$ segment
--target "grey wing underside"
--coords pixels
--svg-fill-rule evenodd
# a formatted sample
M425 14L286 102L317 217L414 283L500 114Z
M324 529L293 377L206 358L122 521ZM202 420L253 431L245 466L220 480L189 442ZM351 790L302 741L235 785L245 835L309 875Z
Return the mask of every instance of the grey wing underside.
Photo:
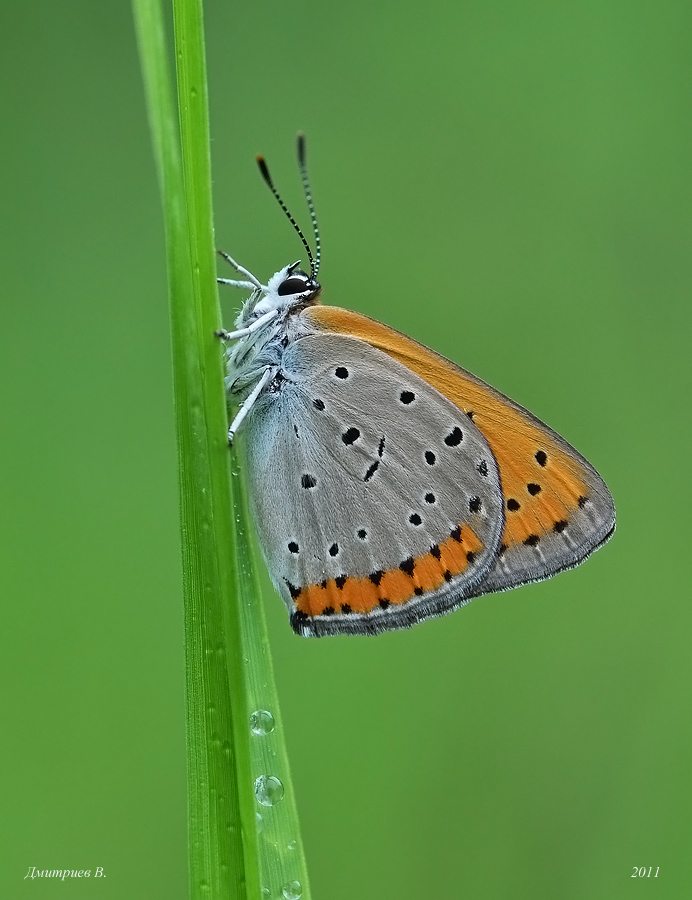
M359 339L330 333L306 336L290 345L283 357L280 381L259 399L247 420L246 447L251 499L259 540L270 573L291 614L296 612L295 597L300 589L332 579L367 576L400 568L405 561L429 553L463 523L473 529L483 548L473 555L473 565L434 591L428 591L395 607L345 615L318 616L296 628L301 634L368 633L405 626L460 606L474 594L493 566L504 526L503 501L496 462L482 433L453 403L396 360Z

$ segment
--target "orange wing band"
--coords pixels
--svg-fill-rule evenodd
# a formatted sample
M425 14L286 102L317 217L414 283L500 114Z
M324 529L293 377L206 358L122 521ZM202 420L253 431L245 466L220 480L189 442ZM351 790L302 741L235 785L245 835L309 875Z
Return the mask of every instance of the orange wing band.
M473 562L475 557L483 548L483 544L469 526L463 524L453 531L449 538L422 556L405 560L398 568L371 574L365 577L341 577L305 587L294 597L297 610L310 616L352 613L368 613L376 607L386 608L391 604L403 604L412 598L437 589L446 581L464 572Z

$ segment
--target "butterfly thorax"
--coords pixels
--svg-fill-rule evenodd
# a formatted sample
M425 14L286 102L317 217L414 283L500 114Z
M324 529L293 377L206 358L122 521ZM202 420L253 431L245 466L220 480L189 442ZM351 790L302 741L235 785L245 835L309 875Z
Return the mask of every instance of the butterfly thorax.
M297 269L295 263L281 269L260 289L255 290L243 306L235 322L236 329L255 329L240 339L227 351L228 374L226 379L228 390L241 399L252 388L253 384L267 367L280 367L283 354L288 346L315 329L299 314L305 309L318 303L321 292L321 285L305 273Z

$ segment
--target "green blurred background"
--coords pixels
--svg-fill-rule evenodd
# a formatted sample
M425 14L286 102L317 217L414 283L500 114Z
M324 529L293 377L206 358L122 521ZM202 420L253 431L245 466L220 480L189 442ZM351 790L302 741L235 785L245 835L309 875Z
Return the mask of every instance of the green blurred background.
M536 412L597 465L616 498L620 526L613 542L584 566L549 582L477 601L463 611L405 633L309 642L292 636L280 599L267 591L266 606L315 900L440 897L515 900L689 896L691 879L689 492L689 372L692 197L690 108L692 7L681 0L545 2L318 3L313 0L240 5L214 0L206 4L217 242L263 278L299 256L300 245L257 174L253 154L263 151L291 208L307 224L294 157L294 133L305 128L324 247L324 301L367 312L448 355ZM176 471L162 225L129 5L125 2L36 1L0 9L3 78L2 251L5 256L0 357L2 392L2 695L0 895L183 900L187 891L182 633ZM23 879L29 868L104 868L106 879L63 883ZM661 867L658 879L630 879L634 866ZM241 297L223 295L226 323Z

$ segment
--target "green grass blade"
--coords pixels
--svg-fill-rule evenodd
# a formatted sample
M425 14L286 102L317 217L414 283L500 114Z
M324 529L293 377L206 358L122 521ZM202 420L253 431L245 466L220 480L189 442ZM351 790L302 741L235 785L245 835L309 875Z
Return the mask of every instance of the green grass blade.
M181 103L180 138L176 105L170 83L162 10L159 0L133 0L156 160L163 197L167 241L177 433L179 450L185 622L189 829L191 897L243 899L259 895L254 802L251 787L246 707L243 677L229 678L229 668L238 668L242 659L241 637L232 613L237 596L234 533L230 491L221 351L213 334L220 321L214 273L204 55L201 40L201 10L196 3L177 4L176 17Z
M162 192L167 243L177 429L179 452L185 620L190 879L192 899L254 900L266 896L309 899L307 876L267 636L247 526L247 507L242 478L229 479L229 455L225 439L227 422L221 351L213 333L221 325L215 277L210 178L209 133L201 0L173 0L178 91L177 109L170 81L161 0L133 0L156 161ZM259 805L252 788L257 778L264 775L280 779L284 796L271 807ZM250 730L250 715L260 709L272 712L274 726L266 735Z

